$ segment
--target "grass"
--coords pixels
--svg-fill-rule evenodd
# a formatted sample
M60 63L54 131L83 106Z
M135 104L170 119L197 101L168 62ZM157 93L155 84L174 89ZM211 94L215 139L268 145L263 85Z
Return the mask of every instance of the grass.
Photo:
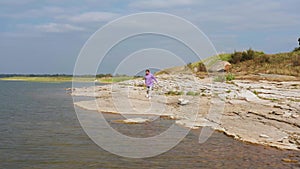
M55 82L53 83L58 82L68 82L72 81L72 77L63 77L65 76L57 77L33 77L13 76L15 77L11 77L1 78L0 80L11 81L20 81L37 82ZM83 79L81 80L85 80L87 79Z
M231 81L235 79L235 76L231 73L230 73L226 74L225 78L226 76L226 81Z
M237 52L225 54L220 54L216 56L209 57L200 61L188 64L188 66L192 69L196 67L202 62L208 68L218 61L227 61L231 63L232 67L230 71L232 74L228 74L226 78L227 81L233 80L235 78L233 74L237 75L243 75L260 74L258 73L267 74L274 74L294 76L300 77L300 48L291 52L272 54L266 54L260 51L255 51L251 49L241 52ZM223 81L223 79L217 78L216 81Z
M122 76L118 77L109 77L97 78L97 81L101 83L115 83L124 81L134 79L134 77L128 76Z
M248 60L234 64L232 64L232 71L233 73L246 74L256 74L260 73L269 74L276 74L283 75L296 76L300 77L300 51L297 51L293 52L284 53L272 54L260 54L254 55L253 59Z
M175 96L182 95L185 93L182 91L169 91L165 94L168 95Z
M226 77L219 75L215 77L214 77L213 81L216 82L225 82L226 78Z
M189 90L186 94L186 95L191 96L197 96L201 93L190 91Z

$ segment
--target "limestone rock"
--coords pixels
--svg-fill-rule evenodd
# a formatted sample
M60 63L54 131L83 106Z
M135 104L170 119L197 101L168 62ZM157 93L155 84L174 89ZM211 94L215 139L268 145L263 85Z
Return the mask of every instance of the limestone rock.
M187 105L189 102L189 100L184 99L180 98L179 100L178 98L178 104L181 105Z
M269 136L265 134L260 134L259 137L264 138L269 138Z

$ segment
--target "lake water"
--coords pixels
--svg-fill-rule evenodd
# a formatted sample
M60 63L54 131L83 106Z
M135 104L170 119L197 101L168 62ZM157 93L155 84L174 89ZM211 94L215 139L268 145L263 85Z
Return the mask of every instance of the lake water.
M0 81L0 168L73 168L172 168L300 168L300 164L283 162L282 159L286 158L300 161L300 152L294 151L280 150L273 148L239 142L221 133L215 132L204 145L198 143L199 130L192 130L182 142L171 150L156 157L140 159L133 159L121 157L105 151L96 145L84 132L79 123L73 106L72 97L66 93L65 88L71 87L71 83L41 83L19 82ZM145 133L152 135L172 124L173 121L165 119L158 119L152 123L140 124L126 124L114 123L113 120L122 118L118 115L105 114L107 121L116 129L125 134L133 136Z

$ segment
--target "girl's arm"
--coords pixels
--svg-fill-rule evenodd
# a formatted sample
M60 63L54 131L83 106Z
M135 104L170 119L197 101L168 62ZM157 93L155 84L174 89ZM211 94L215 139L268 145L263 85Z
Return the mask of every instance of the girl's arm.
M154 79L157 84L158 82L154 75L152 75L152 79Z

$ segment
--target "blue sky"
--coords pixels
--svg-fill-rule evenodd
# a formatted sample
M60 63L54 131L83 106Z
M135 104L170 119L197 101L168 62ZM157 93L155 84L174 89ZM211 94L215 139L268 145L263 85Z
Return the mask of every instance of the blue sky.
M139 12L165 12L182 17L193 23L207 35L214 45L218 52L229 52L251 48L258 50L262 50L268 53L273 53L290 51L298 45L297 40L300 35L300 15L299 11L300 1L296 0L251 0L247 1L229 0L217 0L213 1L203 0L100 0L87 0L83 1L65 0L0 0L0 59L0 73L63 73L72 74L76 59L82 47L89 37L102 26L115 19L122 16ZM109 72L109 69L103 68L102 72Z

